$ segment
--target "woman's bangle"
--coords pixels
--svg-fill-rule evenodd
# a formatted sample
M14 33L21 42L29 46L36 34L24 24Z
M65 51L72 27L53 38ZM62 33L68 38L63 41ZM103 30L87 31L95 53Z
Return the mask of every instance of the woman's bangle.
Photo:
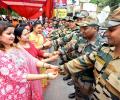
M47 79L49 79L49 75L47 73Z
M44 61L42 66L44 69L45 65L44 67L45 64Z
M44 44L42 44L42 48L44 49Z
M48 68L51 68L51 65L49 64Z

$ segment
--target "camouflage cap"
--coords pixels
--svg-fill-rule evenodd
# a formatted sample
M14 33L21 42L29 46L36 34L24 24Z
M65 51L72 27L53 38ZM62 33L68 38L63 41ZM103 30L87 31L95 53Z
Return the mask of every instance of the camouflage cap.
M75 16L79 18L85 18L89 16L89 13L85 10L81 10L81 11L76 13Z
M69 17L67 16L63 19L67 21L69 20Z
M117 26L120 25L120 7L116 9L110 14L110 17L109 15L108 20L106 26L106 27L110 28L109 27Z
M92 27L96 26L99 26L98 22L94 21L88 22L90 21L82 21L81 23L77 23L75 24L81 27L82 26L94 26Z
M79 23L76 23L76 25L81 27L82 26L88 26L88 22L87 21L83 21Z
M107 28L116 26L120 25L120 20L109 20L106 25L106 27L109 27Z
M74 21L73 17L70 17L68 21L70 22L74 22Z

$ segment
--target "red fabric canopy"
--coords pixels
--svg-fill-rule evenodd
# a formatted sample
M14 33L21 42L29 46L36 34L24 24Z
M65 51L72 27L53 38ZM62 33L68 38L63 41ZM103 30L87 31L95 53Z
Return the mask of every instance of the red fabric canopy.
M29 18L31 19L35 19L39 17L40 16L42 16L42 12L40 11L34 14L34 15Z
M0 8L4 8L7 9L9 7L7 5L0 0Z
M46 17L51 18L53 15L53 8L54 10L53 6L54 7L53 3L54 5L53 0L47 0L45 5L43 7L43 12Z
M38 11L40 13L39 9L42 7L43 7L44 3L45 5L46 0L2 0L2 2L3 4L1 5L5 4L9 6L9 8L10 8L16 12L21 16L23 16L29 19L30 18L32 18L30 17L36 14L37 15ZM40 15L37 16L36 17L36 18L40 17L38 16Z
M38 18L41 14L42 16L42 11L41 13L40 8L43 8L44 15L49 18L53 17L52 16L53 10L53 0L0 0L0 6L4 8L10 8L16 12L21 16L28 18L28 19L33 18Z

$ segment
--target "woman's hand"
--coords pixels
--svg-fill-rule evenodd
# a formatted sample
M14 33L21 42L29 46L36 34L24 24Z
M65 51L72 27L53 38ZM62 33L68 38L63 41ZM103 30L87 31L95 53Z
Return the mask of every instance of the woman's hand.
M49 72L51 73L47 73L48 77L48 79L54 79L58 76L58 72L56 73Z
M55 51L51 54L55 55L59 55L60 53L60 51Z
M58 71L54 69L47 69L45 72L46 74L51 73L55 74L59 72Z
M59 71L59 66L54 65L50 65L50 68L54 70Z
M50 48L52 46L52 42L48 40L49 41L46 41L43 45L44 48L47 49L45 48Z
M54 61L58 59L59 57L59 55L54 55L50 57L52 62L53 61Z

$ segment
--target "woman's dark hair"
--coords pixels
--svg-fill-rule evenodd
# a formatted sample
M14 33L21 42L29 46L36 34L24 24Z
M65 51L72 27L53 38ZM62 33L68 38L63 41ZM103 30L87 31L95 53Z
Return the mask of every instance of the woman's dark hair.
M20 23L20 27L24 27L28 25L29 24L22 22L24 23Z
M39 22L34 22L33 26L32 24L33 27L32 26L31 30L32 32L34 27L35 27L40 24L41 26L43 25Z
M40 24L41 25L43 25L39 22L34 22L33 27L35 27Z
M15 29L14 32L15 40L14 38L14 43L18 43L19 41L18 37L21 37L22 33L24 29L24 27L19 27Z
M9 27L13 27L11 24L6 21L7 22L1 21L0 22L0 37L2 35L5 30ZM0 50L5 50L5 47L1 41L0 42Z

